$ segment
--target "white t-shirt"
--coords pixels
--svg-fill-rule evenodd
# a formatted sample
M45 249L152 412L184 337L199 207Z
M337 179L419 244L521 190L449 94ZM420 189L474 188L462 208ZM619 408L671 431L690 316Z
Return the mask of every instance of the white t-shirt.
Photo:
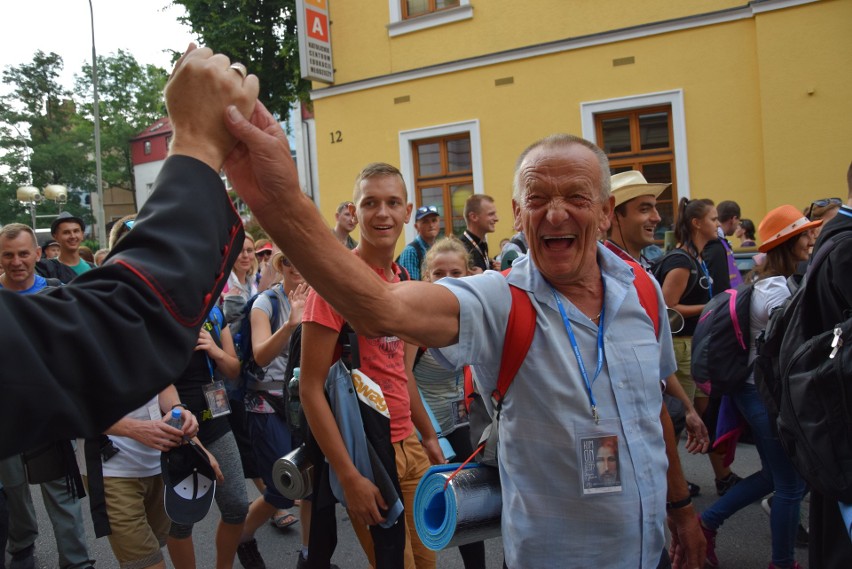
M756 357L756 340L760 334L767 326L770 314L773 309L783 304L786 299L790 297L791 293L786 283L787 279L781 275L762 279L755 284L750 309L750 325L751 343L749 359L750 364ZM747 382L754 384L753 370Z

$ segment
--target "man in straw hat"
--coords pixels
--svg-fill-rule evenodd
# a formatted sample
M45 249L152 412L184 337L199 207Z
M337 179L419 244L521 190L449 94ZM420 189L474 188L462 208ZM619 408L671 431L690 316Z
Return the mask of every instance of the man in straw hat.
M639 263L646 268L650 268L650 261L643 256L642 249L654 243L655 230L661 219L656 206L656 199L672 184L648 183L641 172L632 170L613 175L611 179L614 207L609 237L604 245L621 258Z

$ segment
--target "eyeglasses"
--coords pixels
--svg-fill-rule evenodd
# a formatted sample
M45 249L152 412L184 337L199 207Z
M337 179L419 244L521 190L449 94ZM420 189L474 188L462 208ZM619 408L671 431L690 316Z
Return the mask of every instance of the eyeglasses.
M438 208L432 204L428 206L421 206L417 211L417 215L420 216L428 214L439 214Z
M839 197L826 198L813 201L808 209L806 216L811 221L814 207L818 207L822 208L830 205L835 206L839 206L843 204L843 201Z

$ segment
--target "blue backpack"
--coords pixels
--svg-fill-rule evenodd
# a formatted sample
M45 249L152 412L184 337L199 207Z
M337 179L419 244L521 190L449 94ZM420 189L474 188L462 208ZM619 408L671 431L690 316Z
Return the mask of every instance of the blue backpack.
M233 335L235 350L240 363L240 376L235 385L231 384L229 390L229 398L242 401L248 388L261 381L264 375L264 370L255 362L252 351L252 334L250 316L254 303L259 296L264 295L269 299L272 309L271 321L273 329L278 320L280 307L278 297L273 288L253 296L246 302L240 314L237 327Z
M692 338L691 370L693 378L698 388L708 395L726 395L737 391L747 380L753 367L748 361L751 343L750 334L750 309L754 284L749 283L718 293L707 303L702 311Z

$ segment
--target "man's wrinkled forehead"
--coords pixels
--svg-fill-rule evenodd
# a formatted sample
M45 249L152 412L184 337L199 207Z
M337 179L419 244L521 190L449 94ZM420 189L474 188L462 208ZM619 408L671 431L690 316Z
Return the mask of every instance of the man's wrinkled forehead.
M539 147L530 152L524 159L519 167L518 174L521 187L524 191L534 188L545 190L549 189L556 190L571 188L575 189L588 189L596 193L600 192L598 169L597 161L592 153L583 147L578 145L553 147Z

